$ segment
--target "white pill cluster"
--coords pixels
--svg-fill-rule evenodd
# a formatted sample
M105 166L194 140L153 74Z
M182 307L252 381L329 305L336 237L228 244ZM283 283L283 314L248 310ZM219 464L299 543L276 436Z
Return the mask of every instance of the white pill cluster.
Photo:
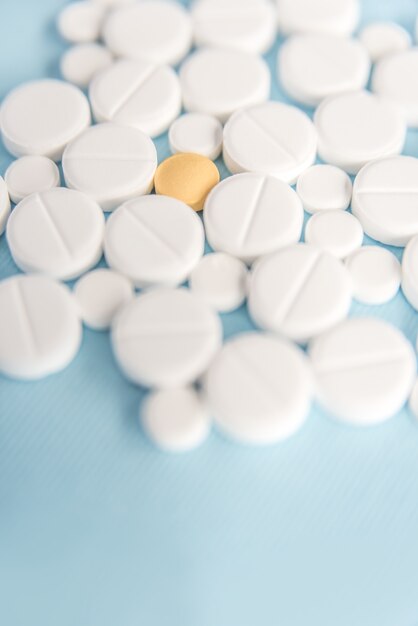
M399 329L375 317L349 318L353 300L368 305L386 305L401 289L408 303L418 312L418 158L402 155L408 127L418 128L418 52L409 33L396 23L374 22L359 30L360 0L195 0L189 9L174 0L80 0L65 7L57 18L57 30L70 45L60 61L62 80L45 78L17 86L1 103L0 129L4 146L15 158L0 179L0 243L7 246L20 273L0 282L0 374L31 381L64 369L75 357L82 342L82 323L92 330L109 331L115 360L128 381L150 390L139 411L144 432L161 449L181 453L203 444L213 424L228 437L245 444L271 445L301 429L315 400L335 419L365 427L393 417L409 401L410 410L418 417L418 388L415 351ZM242 307L247 311L255 329L223 341L222 315ZM154 139L166 132L172 156L159 164ZM263 57L280 34L284 39L278 50L276 71L271 72ZM293 104L270 100L271 84L276 80ZM230 175L220 182L216 159L221 158ZM405 248L402 261L383 245ZM78 279L72 289L58 282Z

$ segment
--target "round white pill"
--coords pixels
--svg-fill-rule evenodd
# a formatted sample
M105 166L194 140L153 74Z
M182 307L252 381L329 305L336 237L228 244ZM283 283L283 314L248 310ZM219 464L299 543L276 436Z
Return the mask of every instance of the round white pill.
M223 128L220 122L214 117L210 115L199 113L186 113L173 122L169 131L169 139L170 149L172 153L193 153L202 155L212 160L216 160L220 155L222 150L223 134Z
M157 136L166 131L172 122L179 114L181 110L181 93L179 79L173 69L168 66L157 66L145 61L138 61L125 59L114 63L97 74L90 85L89 96L94 117L97 122L103 122L110 121L134 127L153 137Z
M100 268L86 274L81 278L77 282L74 289L74 296L82 319L85 325L95 330L107 330L111 325L116 315L121 309L126 304L132 299L134 292L132 283L124 276L114 271L104 268Z
M10 200L7 187L4 180L0 175L0 236L4 232L10 213Z
M196 212L179 200L161 195L148 195L127 202L120 206L107 221L105 237L105 256L109 266L129 277L137 287L145 287L155 285L164 285L175 286L185 281L196 264L203 254L204 248L204 233L202 223Z
M305 230L305 239L306 243L310 243L340 259L344 259L362 245L364 233L361 225L358 219L348 212L339 210L333 210L315 214L308 220Z
M379 305L387 303L395 297L399 290L401 279L401 267L399 261L390 251L378 246L363 246L346 259L346 265L352 277L353 291L353 298L364 304L371 305Z
M88 129L68 145L64 153L62 161L64 177L68 187L82 191L97 201L104 211L111 211L125 201L133 197L149 193L153 185L153 180L157 165L157 155L155 146L149 137L137 129L111 123L107 123L94 126Z
M14 276L0 282L0 307L2 319L0 326L0 371L9 377L28 380L37 379L62 370L73 360L80 346L82 334L81 324L71 295L66 287L47 277L35 275L31 276Z
M224 128L223 155L226 166L231 173L237 173L247 171L271 175L291 184L295 183L299 175L315 162L317 143L317 135L314 127L307 115L297 108L277 102L268 102L238 111L230 118Z
M178 64L188 52L192 42L192 26L191 19L188 13L179 3L166 0L140 0L142 1L117 8L111 12L105 21L102 32L104 41L111 51L117 56L141 60L158 65L167 63L173 65Z
M3 101L1 109L0 126L4 145L9 152L17 157L28 154L32 154L46 156L56 161L60 160L65 146L85 129L91 123L90 109L88 100L78 88L65 82L57 80L46 79L26 83L12 90Z
M351 174L355 174L368 162L375 159L400 153L404 146L406 134L406 126L400 109L384 99L375 96L365 91L356 91L325 99L317 109L314 118L315 125L318 133L318 154L322 160L340 167Z
M357 26L360 16L360 5L359 0L276 0L278 11L278 18L279 28L281 32L287 35L295 33L327 33L335 35L348 35L354 32Z
M334 35L311 34L313 35L299 35L289 38L279 50L277 67L278 71L278 78L287 94L295 100L309 106L316 106L327 97L344 92L365 88L370 72L370 60L367 50L358 40L346 38Z
M167 452L183 453L198 448L207 438L210 431L210 417L206 403L198 392L193 387L182 387L178 388L159 390L150 393L140 407L140 420L144 431L156 446Z
M211 413L216 424L227 436L246 444L266 445L276 443L292 435L301 428L308 415L312 397L312 379L307 359L300 349L282 339L256 332L240 335L227 342L213 361L204 379L206 392Z
M377 62L385 56L393 54L405 50L411 46L411 35L401 26L394 22L378 21L380 22L373 22L364 27L359 34L359 39L367 49L373 63Z
M416 377L416 358L412 347L400 331L386 322L375 318L360 318L347 320L314 341L310 349L310 355L316 379L319 400L334 418L357 425L373 425L391 418L401 410L407 400Z
M418 48L415 47L403 52L387 56L377 63L372 76L372 91L399 106L404 114L408 125L413 128L418 128L418 84L410 78L418 74Z
M148 387L172 388L189 384L199 378L204 372L221 346L222 336L222 328L218 315L198 298L185 289L154 289L136 298L119 313L112 327L112 343L116 359L128 379L140 385Z
M227 313L239 308L244 302L246 298L248 273L245 265L242 261L224 253L212 253L206 255L200 260L191 273L189 280L189 286L193 293L201 298L209 305L219 312Z
M233 50L210 48L195 51L183 64L179 73L184 107L188 111L204 113L215 116L223 123L238 109L266 101L270 93L270 73L267 65L263 59L251 54Z
M403 246L418 232L418 159L406 156L397 156L372 162L365 166L356 177L353 188L352 207L353 214L357 216L361 223L366 234L380 242L390 245Z
M312 338L319 335L347 317L351 305L352 293L351 279L347 270L339 260L315 247L308 244L296 244L259 260L254 267L250 280L248 306L250 315L257 326L264 329L280 333L299 343L305 343Z
M68 41L74 43L82 43L95 41L99 38L102 24L105 13L105 8L98 3L88 0L84 0L71 3L64 7L60 13L57 22L57 27L61 36Z
M276 19L274 7L270 0L198 0L192 4L191 13L194 29L194 41L197 46L210 46L224 48L231 48L257 54L263 54L270 48L274 41L276 33Z
M408 407L414 418L418 419L418 379L417 379L413 387L408 403Z
M62 55L60 63L60 69L62 77L67 81L72 83L82 88L86 88L96 73L103 69L112 63L113 57L109 50L104 46L97 43L86 43L72 46Z
M249 264L259 257L296 242L300 239L303 223L303 208L298 196L290 186L275 178L253 173L244 173L227 178L213 189L206 200L203 214L206 236L211 247L215 250L227 253Z
M43 156L29 155L20 158L13 162L11 164L6 171L5 178L11 200L16 204L29 195L33 193L47 190L56 187L60 186L60 175L59 170L56 164L48 158Z
M330 210L346 210L350 205L352 194L352 185L350 177L341 169L331 165L323 164L318 164L307 169L298 177L296 188L297 193L301 200L304 208L309 213L315 213Z
M413 308L418 309L418 234L410 240L405 249L402 261L402 290L406 298Z
M95 265L101 257L104 232L104 216L97 203L81 193L64 188L53 188L27 197L19 203L13 211L8 221L6 235L11 254L16 264L22 271L43 273L62 280L70 280L77 277Z

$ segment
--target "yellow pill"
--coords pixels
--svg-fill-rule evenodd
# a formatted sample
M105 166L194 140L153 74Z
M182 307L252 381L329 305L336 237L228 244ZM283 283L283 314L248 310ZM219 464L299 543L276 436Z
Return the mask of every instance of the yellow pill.
M159 165L156 171L154 182L155 184L155 193L162 195L171 196L184 202L197 211L202 210L207 196L213 187L219 183L220 177L219 172L215 164L209 159L203 156L192 153L178 153L168 158Z

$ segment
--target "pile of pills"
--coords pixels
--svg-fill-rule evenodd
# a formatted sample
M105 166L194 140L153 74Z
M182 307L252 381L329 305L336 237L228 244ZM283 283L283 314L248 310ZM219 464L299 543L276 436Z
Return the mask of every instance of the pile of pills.
M6 96L1 107L0 128L3 145L16 158L0 179L0 243L7 246L20 273L0 282L0 374L30 381L61 371L75 358L82 341L82 324L95 331L109 331L114 358L128 381L150 390L139 411L144 433L161 449L182 453L203 444L214 424L224 435L243 444L271 445L291 436L305 424L315 400L334 419L361 426L378 424L396 415L407 404L418 419L418 383L415 351L399 329L376 317L349 318L353 300L368 305L386 305L401 289L410 306L418 312L418 158L402 155L408 128L418 128L418 52L409 33L396 23L374 22L359 30L360 0L194 0L189 9L174 0L80 0L67 5L57 18L57 30L70 45L60 61L62 80L44 78L21 85ZM223 341L221 317L245 306L255 329ZM167 132L171 156L159 162L153 139ZM263 57L281 34L275 71L271 72ZM270 100L272 82L277 80L293 105ZM221 158L230 175L221 181L216 160ZM401 262L385 245L405 248Z

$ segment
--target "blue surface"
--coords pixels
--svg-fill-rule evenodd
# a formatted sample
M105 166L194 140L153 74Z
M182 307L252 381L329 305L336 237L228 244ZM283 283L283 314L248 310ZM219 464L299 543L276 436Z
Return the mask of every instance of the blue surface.
M149 446L137 423L138 407L144 392L126 382L114 365L107 335L85 331L82 351L68 370L36 384L20 384L0 377L0 625L5 626L318 626L416 626L418 622L418 425L405 411L387 424L368 431L340 426L315 409L301 433L278 447L256 450L234 446L215 433L199 451L180 457L161 454ZM58 58L64 47L55 32L52 22L62 3L58 0L2 0L0 16L0 97L22 80L58 74ZM412 31L418 7L414 0L363 0L365 20L392 17ZM390 305L372 310L354 305L354 315L372 313L391 320L415 342L418 318L400 294ZM252 327L244 311L223 318L226 336ZM0 278L16 273L3 236L0 241ZM418 156L418 132L409 133L406 152ZM168 154L166 137L157 141L160 158ZM0 174L4 171L11 158L0 149ZM273 97L282 99L274 73ZM268 56L272 69L275 65L276 47Z

